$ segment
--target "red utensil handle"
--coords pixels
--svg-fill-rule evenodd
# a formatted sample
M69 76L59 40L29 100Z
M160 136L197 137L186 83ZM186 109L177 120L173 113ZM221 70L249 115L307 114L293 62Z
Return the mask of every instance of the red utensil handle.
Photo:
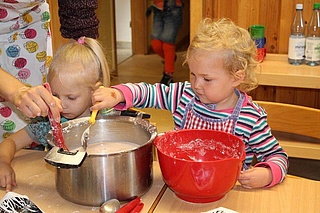
M143 207L144 207L144 203L140 202L132 211L129 212L132 213L140 213Z
M55 121L55 120L51 111L49 107L49 109L48 116L52 131L54 138L55 143L56 145L64 150L70 151L69 150L66 145L64 140L61 126L60 122ZM44 83L44 87L52 94L52 92L49 84L48 83Z
M138 197L136 198L123 206L115 212L118 213L130 213L141 201L141 199L142 198Z

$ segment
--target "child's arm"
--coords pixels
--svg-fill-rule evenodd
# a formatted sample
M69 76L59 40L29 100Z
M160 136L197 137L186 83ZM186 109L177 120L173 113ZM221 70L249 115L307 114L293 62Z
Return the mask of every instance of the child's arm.
M170 87L160 83L150 84L143 82L139 83L129 83L112 86L112 88L105 88L96 90L93 94L92 98L92 102L94 105L90 110L99 110L105 108L111 108L113 107L118 110L124 110L131 107L144 108L153 108L170 110L171 112L175 111L179 101L180 101L183 94L187 92L192 90L190 83L184 82L185 83L179 82L170 85ZM100 102L99 104L96 102Z
M242 171L240 175L238 180L244 187L248 188L252 188L271 187L283 181L286 175L288 167L288 155L282 148L277 140L273 135L269 125L267 121L267 115L264 109L259 106L255 104L248 104L253 107L251 111L251 116L255 120L254 124L250 130L248 136L250 137L244 137L245 142L247 146L247 158L252 159L255 155L257 162L254 167L247 170ZM246 168L250 167L250 162L246 162Z
M25 130L26 129L21 129L21 130L11 135L0 143L0 181L1 187L7 188L6 189L6 191L11 191L12 187L17 185L16 182L15 175L14 171L11 166L11 162L16 152L21 149L32 143L32 140Z

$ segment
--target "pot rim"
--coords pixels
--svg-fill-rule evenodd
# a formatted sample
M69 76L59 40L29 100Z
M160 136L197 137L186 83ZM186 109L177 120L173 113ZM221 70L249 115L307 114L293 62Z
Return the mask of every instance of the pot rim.
M109 115L105 116L98 116L96 122L102 122L110 120L115 120L131 122L139 125L143 128L145 129L151 134L149 140L143 144L135 148L127 150L125 150L113 153L99 154L93 154L87 153L87 157L94 156L111 156L122 155L125 153L130 153L143 148L144 147L150 144L152 145L153 142L157 136L157 130L156 126L151 123L150 121L138 117L120 116L116 115ZM73 128L79 125L88 125L90 117L83 117L75 119L62 123L61 124L63 133L64 132L69 130L67 129ZM50 130L47 137L47 141L49 145L55 147L54 141L53 139L52 130ZM81 148L81 143L79 143L79 144ZM78 151L78 149L75 150Z

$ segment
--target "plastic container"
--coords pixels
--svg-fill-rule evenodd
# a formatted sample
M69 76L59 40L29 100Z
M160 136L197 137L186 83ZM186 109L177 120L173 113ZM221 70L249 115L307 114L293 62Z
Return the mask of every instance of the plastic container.
M306 64L310 66L316 66L320 65L320 3L314 3L314 7L312 15L309 23L307 29L306 47L305 54L306 58L305 59Z
M303 64L304 60L305 46L305 27L303 17L303 4L296 4L296 12L293 20L291 26L291 31L289 39L288 54L288 60L289 64L296 65L298 65Z
M237 180L243 164L246 155L245 150L245 145L241 139L233 135L221 131L198 129L182 129L184 130L170 131L156 137L154 143L157 149L158 157L163 179L170 189L180 198L188 202L201 203L205 203L217 201L224 197L227 192L233 188Z

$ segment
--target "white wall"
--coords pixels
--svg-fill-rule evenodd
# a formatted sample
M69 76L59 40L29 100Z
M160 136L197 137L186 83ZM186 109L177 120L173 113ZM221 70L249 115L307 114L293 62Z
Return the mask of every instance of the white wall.
M117 43L126 42L131 42L132 40L131 27L130 28L131 15L130 0L115 0L116 20L116 37Z

